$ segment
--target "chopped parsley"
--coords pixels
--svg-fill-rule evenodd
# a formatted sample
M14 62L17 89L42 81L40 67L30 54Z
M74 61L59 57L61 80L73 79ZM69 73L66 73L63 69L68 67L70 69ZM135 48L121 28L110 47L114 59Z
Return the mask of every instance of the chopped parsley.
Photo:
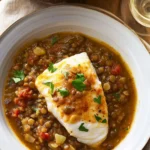
M21 81L20 78L13 78L15 77L12 78L15 83L17 83Z
M120 98L120 92L116 92L118 93L113 93L113 95L116 99L117 100L121 99Z
M40 111L39 108L33 107L32 106L32 110L35 111L36 115L39 115Z
M101 119L102 121L102 118L96 115L94 115L96 120L99 122Z
M55 72L57 69L58 68L54 68L53 63L50 63L48 69L51 73Z
M79 72L76 76L76 79L80 79L81 81L85 81L85 79L84 74L80 73Z
M39 115L40 113L40 111L38 107L36 110L36 115Z
M119 92L113 93L114 98L118 101L120 100L120 97L123 90L122 89L118 91Z
M53 46L58 40L58 39L55 35L53 38L52 36L51 43Z
M103 119L97 115L94 115L96 120L99 122L101 121L101 123L107 123L107 120L105 119L101 120Z
M94 98L94 102L99 103L97 104L101 104L101 95L100 95L96 98Z
M125 129L127 132L129 130L129 126L128 125Z
M85 90L86 86L83 82L85 81L85 78L83 74L77 74L76 77L76 79L72 81L72 83L73 87L79 91L83 92L81 91Z
M68 79L69 73L70 72L62 72L63 76L64 74L65 79Z
M32 107L32 110L36 112L37 108L36 107Z
M23 80L24 80L25 76L23 71L21 70L17 70L16 72L15 70L13 77L12 78L15 83L17 83Z
M107 121L108 120L104 119L103 118L102 123L107 123Z
M51 93L52 95L54 91L54 84L51 82L44 82L46 83L42 83L50 87Z
M85 127L84 128L84 123L81 123L81 124L78 129L81 131L86 132L90 131Z
M69 95L69 91L65 88L60 89L58 90L63 97L65 97Z

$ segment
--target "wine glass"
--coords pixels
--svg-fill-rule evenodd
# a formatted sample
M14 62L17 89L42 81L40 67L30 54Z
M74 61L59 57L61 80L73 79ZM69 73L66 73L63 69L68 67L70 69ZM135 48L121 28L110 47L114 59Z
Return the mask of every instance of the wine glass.
M150 0L122 0L121 7L121 19L129 26L140 36L144 39L150 44Z
M130 9L133 16L136 20L137 22L146 27L149 27L150 29L150 0L130 0Z

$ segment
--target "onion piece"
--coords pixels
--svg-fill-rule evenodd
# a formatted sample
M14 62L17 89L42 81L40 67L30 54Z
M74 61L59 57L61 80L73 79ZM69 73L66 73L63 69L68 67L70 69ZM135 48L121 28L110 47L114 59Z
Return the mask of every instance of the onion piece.
M67 150L75 150L75 148L71 145L69 145L69 149Z
M46 53L44 49L40 47L36 47L33 51L35 55L40 56L40 55L44 55Z
M65 136L59 134L55 134L55 136L56 144L61 145L65 142L66 138Z
M50 148L54 149L58 147L58 145L54 142L49 142L48 145Z
M24 136L26 141L31 142L29 143L34 143L35 139L34 137L29 134L25 134L25 136Z

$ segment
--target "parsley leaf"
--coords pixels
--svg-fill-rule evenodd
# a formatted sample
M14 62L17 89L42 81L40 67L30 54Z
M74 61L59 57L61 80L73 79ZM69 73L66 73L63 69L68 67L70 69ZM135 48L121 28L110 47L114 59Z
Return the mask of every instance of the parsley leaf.
M101 95L100 95L96 98L94 98L94 102L99 103L97 104L101 104Z
M12 78L15 83L17 83L21 81L21 79L19 78Z
M68 79L69 73L70 72L62 72L63 76L64 74L65 79Z
M58 39L55 35L53 38L52 36L51 43L53 46L58 40Z
M58 90L63 97L65 97L69 95L69 91L67 89L63 88Z
M76 77L76 79L72 81L72 83L73 87L79 91L81 91L85 90L86 86L83 82L85 81L85 78L83 74L77 74Z
M96 120L99 122L101 119L102 121L102 118L96 115L94 115Z
M83 81L80 80L80 79L76 79L72 81L72 85L75 86L73 87L79 91L81 91L85 90L86 86L83 82Z
M51 82L44 82L46 83L42 83L50 87L51 93L52 95L54 91L54 84Z
M76 79L80 79L81 81L85 81L85 79L84 74L77 74L76 77Z
M121 89L117 92L112 94L117 101L121 100L120 99L121 94L123 90L124 89Z
M121 99L120 98L120 92L116 92L118 93L113 93L113 95L116 99L117 100Z
M81 123L81 124L78 129L81 131L86 132L90 131L88 129L84 127L84 123Z
M107 120L105 119L101 121L103 122L101 123L107 123Z
M55 72L57 69L58 68L54 68L53 63L50 63L48 69L51 73Z
M15 83L17 83L23 80L24 80L25 76L23 71L22 70L18 70L14 72L14 75L12 79L13 79Z
M125 129L127 132L129 130L129 126L128 125Z
M33 107L32 106L32 110L35 111L36 115L39 115L40 111L39 108Z

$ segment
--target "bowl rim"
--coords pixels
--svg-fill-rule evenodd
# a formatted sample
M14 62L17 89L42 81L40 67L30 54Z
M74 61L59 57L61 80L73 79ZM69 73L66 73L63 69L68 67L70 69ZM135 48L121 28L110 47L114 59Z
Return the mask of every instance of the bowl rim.
M119 22L107 15L102 13L102 12L97 11L99 10L95 10L91 8L85 8L84 6L78 5L74 5L66 4L68 5L61 4L57 5L59 4L55 5L53 5L47 8L43 9L33 12L30 14L29 14L26 16L18 20L4 31L1 35L0 38L0 45L2 40L3 42L3 38L4 40L6 35L7 36L9 33L10 32L12 31L14 27L18 26L19 24L24 22L25 21L29 18L40 13L44 12L44 11L52 8L53 7L67 7L65 6L70 7L72 7L85 9L95 11L101 13L106 16L109 17L117 22L122 25L129 30L128 27L124 26L123 24ZM146 143L149 139L150 135L150 132L149 134L148 132L147 137L143 138L143 142L140 142L142 143L138 146L141 148L143 148ZM130 32L134 33L137 38L138 36L139 41L140 40L139 36L134 32L130 30ZM141 44L143 45L142 41ZM148 51L147 54L149 55Z

